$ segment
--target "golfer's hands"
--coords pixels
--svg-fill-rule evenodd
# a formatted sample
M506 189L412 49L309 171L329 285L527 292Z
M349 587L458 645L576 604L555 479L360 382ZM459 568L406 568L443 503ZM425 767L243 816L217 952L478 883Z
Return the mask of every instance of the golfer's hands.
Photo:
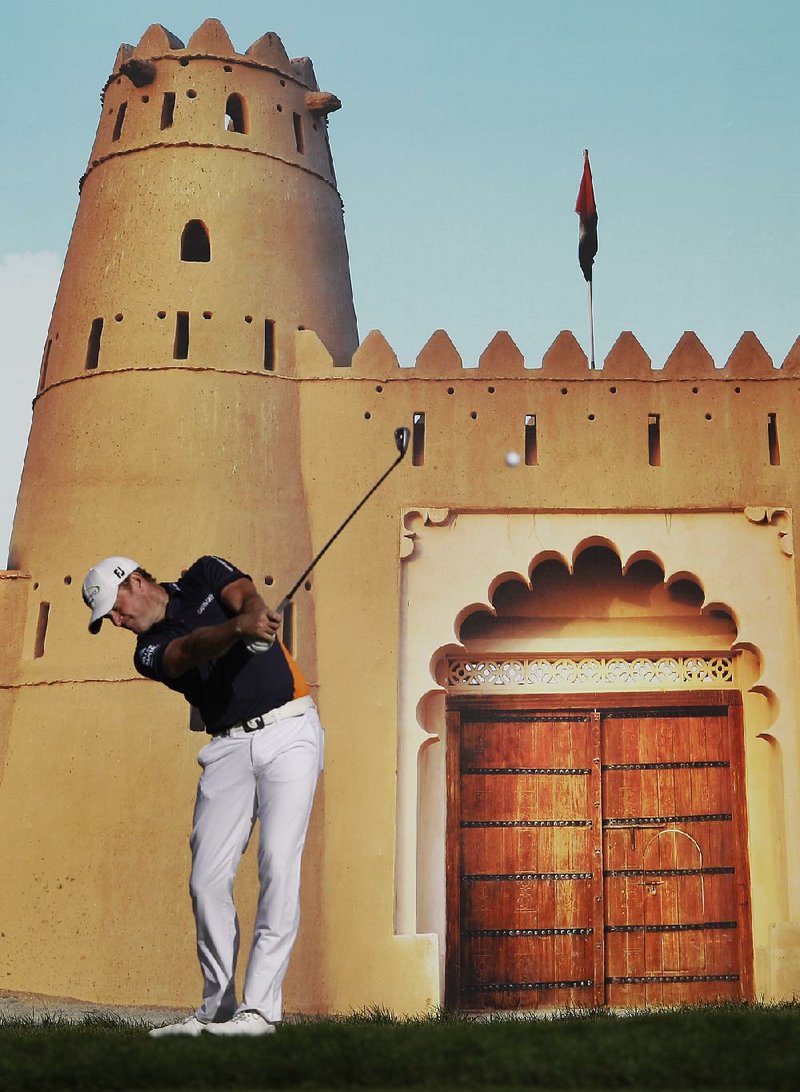
M245 608L238 617L241 633L246 646L251 653L258 653L266 651L272 646L281 623L281 615L267 607L259 597L254 597L255 602L251 601L245 603Z
M270 610L266 605L249 577L243 577L225 586L221 593L222 602L231 614L235 616L226 625L229 631L234 630L233 642L242 641L251 652L265 652L272 646L282 618L281 611Z
M273 644L281 621L284 602L275 610L268 609L249 577L242 577L225 586L220 593L220 598L230 616L224 622L200 627L188 634L171 640L164 651L162 663L168 676L175 679L198 665L218 659L241 641L252 652L266 652Z

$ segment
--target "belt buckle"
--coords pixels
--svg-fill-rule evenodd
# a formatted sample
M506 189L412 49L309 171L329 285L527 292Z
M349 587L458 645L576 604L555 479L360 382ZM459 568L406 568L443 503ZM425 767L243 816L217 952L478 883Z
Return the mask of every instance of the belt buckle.
M264 717L260 715L244 722L244 728L245 732L250 733L262 729L264 726Z

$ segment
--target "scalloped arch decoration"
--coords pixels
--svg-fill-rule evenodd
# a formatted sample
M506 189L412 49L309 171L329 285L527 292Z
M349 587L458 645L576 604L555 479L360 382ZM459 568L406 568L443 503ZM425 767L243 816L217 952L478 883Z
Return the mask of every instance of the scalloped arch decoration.
M633 565L642 562L651 562L663 570L663 566L656 554L649 550L643 549L644 550L635 551L626 559L622 565L622 574L627 575Z
M416 543L426 535L426 567L439 565L439 548L447 555L454 546L461 559L455 564L449 555L427 590L435 617L426 627L426 632L439 632L441 639L430 644L430 652L459 639L457 626L465 616L466 604L493 614L492 598L505 572L521 578L527 572L530 585L536 585L536 568L550 558L574 573L574 563L587 549L598 546L608 549L620 559L623 574L638 560L652 560L664 573L667 587L686 579L701 588L705 610L722 609L739 625L738 640L761 650L766 636L753 639L752 629L767 629L761 608L762 584L742 585L740 571L753 571L753 555L732 562L730 557L733 538L751 539L773 568L788 557L785 539L791 535L785 510L751 510L747 512L601 513L495 513L457 512L445 509L409 509L403 514L401 556L409 565L405 572L412 575L416 572ZM700 526L714 527L713 535L697 534ZM744 594L752 602L744 610L739 602ZM434 533L438 526L448 529L444 539ZM465 543L475 530L475 543Z
M529 581L532 585L535 569L546 562L553 561L562 565L571 574L573 571L573 566L571 560L561 552L552 550L543 550L536 554L528 567Z
M471 604L458 611L453 628L460 642L465 622L475 613L487 614L496 618L501 617L496 605L497 594L504 585L514 583L526 586L531 590L536 587L536 569L547 561L554 560L563 565L570 577L575 576L575 566L589 549L601 549L619 560L621 569L620 574L623 581L628 577L632 565L638 561L649 561L661 571L663 584L666 589L686 580L696 587L701 598L697 606L697 615L717 612L727 615L738 630L739 622L735 609L725 602L708 600L701 580L683 570L667 577L663 560L653 550L638 550L623 560L618 549L610 539L600 536L591 536L581 541L575 548L573 565L568 565L560 555L553 556L537 555L529 567L530 578L527 582L519 570L508 570L496 575L489 583L483 601ZM466 656L467 650L463 642L458 646Z
M517 570L509 570L502 573L498 574L490 584L488 589L488 593L490 601L494 600L495 595L497 591L503 584L516 582L524 586L529 589L531 588L531 581L524 573Z
M572 554L572 564L573 570L575 564L582 554L590 549L598 547L607 549L618 557L624 569L623 559L620 550L611 539L600 535L591 535L578 543L575 547Z

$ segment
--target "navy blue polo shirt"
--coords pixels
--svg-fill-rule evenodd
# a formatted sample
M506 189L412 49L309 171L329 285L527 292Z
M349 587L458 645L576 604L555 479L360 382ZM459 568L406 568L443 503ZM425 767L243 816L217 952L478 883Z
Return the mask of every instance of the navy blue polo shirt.
M277 639L268 651L256 655L249 652L241 641L217 659L205 662L175 678L168 676L163 667L163 654L170 642L201 627L218 624L233 616L220 599L220 594L227 585L248 575L225 560L210 555L199 558L176 582L162 584L169 596L165 619L137 638L134 662L137 671L144 676L162 683L182 695L198 709L208 731L213 734L241 721L255 717L310 692L306 681L283 645Z

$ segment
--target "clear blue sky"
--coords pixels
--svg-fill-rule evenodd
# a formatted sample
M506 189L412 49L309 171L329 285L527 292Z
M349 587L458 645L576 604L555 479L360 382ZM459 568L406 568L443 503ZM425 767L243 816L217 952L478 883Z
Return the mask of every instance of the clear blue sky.
M331 140L345 212L360 333L381 328L404 364L411 364L435 328L446 328L467 364L473 364L497 329L507 329L534 366L561 329L570 329L587 346L586 290L576 260L577 220L574 210L584 146L590 149L599 215L600 250L595 268L596 353L600 362L622 330L632 330L658 366L686 328L696 331L718 364L724 363L743 331L753 329L779 365L800 333L796 192L800 171L796 89L800 7L796 0L674 0L668 5L650 0L556 3L551 0L302 0L219 0L215 3L26 0L4 14L2 153L0 164L0 310L2 397L0 401L0 564L4 562L44 338L77 203L77 181L85 168L99 115L99 95L121 41L135 43L150 23L161 22L185 41L207 16L220 17L240 52L268 30L279 33L290 56L311 55L322 88L338 94L345 107L331 118Z

